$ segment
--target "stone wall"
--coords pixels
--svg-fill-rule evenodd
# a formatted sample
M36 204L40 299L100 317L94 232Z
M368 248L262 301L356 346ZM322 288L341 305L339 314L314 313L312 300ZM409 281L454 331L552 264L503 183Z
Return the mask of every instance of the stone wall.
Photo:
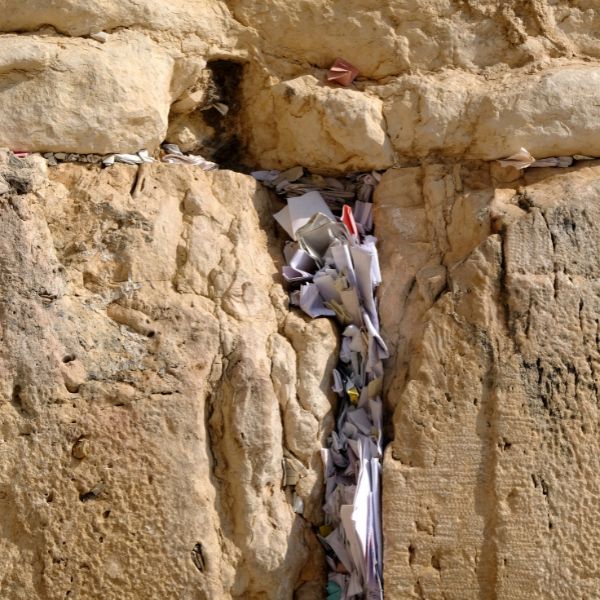
M158 164L141 167L116 166L107 170L68 164L50 170L50 181L25 194L2 197L0 272L1 303L0 401L0 497L1 597L8 599L115 598L283 598L304 585L305 597L318 597L325 562L310 526L321 522L320 446L332 422L328 381L337 342L329 320L309 322L286 309L287 299L275 276L281 259L271 220L272 200L250 178L227 171L206 174L191 167ZM296 458L303 467L296 493L305 501L304 519L294 514L290 489L281 488L283 452Z
M213 0L0 1L0 149L94 153L155 151L165 139L235 169L304 166L321 174L376 169L386 172L374 198L384 280L379 302L385 337L392 353L386 372L387 448L384 469L385 581L388 599L594 598L600 595L594 567L600 553L595 540L597 392L597 163L589 161L565 170L537 169L520 174L489 162L525 147L537 157L579 154L599 157L600 7L591 1L385 0L221 1ZM187 598L320 598L324 574L323 557L314 532L321 519L321 476L318 451L333 421L329 377L338 345L332 324L290 312L278 277L282 240L270 217L279 203L246 175L223 170L209 174L184 166L47 166L34 156L18 171L3 152L0 163L0 254L0 597L10 600ZM328 86L324 72L338 55L357 65L362 74L351 88ZM304 500L304 516L294 514L292 491L281 486L283 455L294 459L302 475L295 492ZM104 44L88 36L103 29L109 36Z

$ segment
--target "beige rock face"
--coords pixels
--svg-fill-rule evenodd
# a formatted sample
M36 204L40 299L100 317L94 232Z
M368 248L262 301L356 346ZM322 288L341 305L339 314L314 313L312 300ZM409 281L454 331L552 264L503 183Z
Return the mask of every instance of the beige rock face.
M0 446L0 596L7 599L56 598L291 598L295 590L321 588L324 561L310 525L320 521L321 485L318 451L332 421L327 379L337 342L329 321L308 322L289 311L277 277L278 243L263 230L271 231L271 200L250 178L225 171L208 174L181 166L116 167L106 171L67 164L51 171L51 181L34 194L10 195L0 199L2 218L0 400L2 435ZM282 460L284 451L302 466L296 493L305 501L305 519L292 510L292 488L282 488Z
M537 157L577 154L599 156L600 6L588 0L541 2L470 0L302 0L43 1L0 0L0 149L94 153L152 151L166 139L227 165L272 168L301 164L321 174L386 169L376 195L376 223L384 282L379 294L383 331L392 355L386 368L387 448L384 469L385 582L387 598L441 600L600 598L597 570L598 286L598 164L586 162L573 169L518 172L487 162L525 147ZM16 163L0 150L0 596L1 600L284 599L312 600L323 597L324 559L314 531L321 522L322 485L318 451L333 423L329 381L338 342L329 320L308 321L289 309L279 276L281 242L271 217L278 204L245 175L166 165L99 167L67 165L49 169L39 156ZM357 65L362 74L349 89L326 83L326 70L338 55ZM293 466L295 486L283 487L284 457ZM102 29L109 34L104 44L87 37ZM294 493L304 506L303 515L293 513Z
M386 257L382 309L386 328L397 345L388 385L388 402L394 405L393 442L387 449L384 467L385 590L389 598L595 598L600 592L597 579L589 576L595 569L596 486L597 372L599 356L596 336L599 293L596 281L598 165L557 174L553 171L534 172L508 186L491 177L487 169L470 164L454 170L442 166L388 172L378 193L377 227L388 257L392 242L401 248L395 263ZM422 293L419 276L428 280L434 263L447 273L446 289L437 297Z
M338 169L352 170L385 168L393 163L393 151L386 134L382 100L355 90L325 87L314 76L306 76L285 82L281 82L268 89L248 107L246 118L255 125L250 131L250 148L255 149L260 164L275 168L281 168L298 161L296 157L303 156L302 165L313 170L322 170L324 165L333 165ZM275 147L269 148L274 127L277 141Z
M15 31L34 32L45 26L51 26L59 32L71 36L82 36L102 30L111 30L119 28L137 28L155 31L176 30L188 34L200 34L209 43L209 31L214 32L222 28L227 20L227 10L222 2L215 0L208 2L196 2L192 0L174 0L167 4L157 3L150 0L135 1L97 0L81 3L74 0L51 0L39 3L32 2L24 3L14 0L1 0L0 7L2 18L0 22L0 31L11 32Z
M283 168L300 163L317 171L367 170L432 156L489 160L512 153L525 143L537 157L584 152L599 155L598 142L588 133L600 119L596 103L599 9L586 3L517 3L402 1L387 2L315 0L294 4L273 1L267 10L255 0L236 0L228 3L185 0L163 4L147 2L89 2L84 5L67 0L40 4L1 0L0 71L0 147L89 153L132 152L147 146L151 151L166 138L224 161ZM210 61L228 61L242 67L241 77L222 99L232 110L225 116L204 112L209 102L184 119L169 108L194 94L207 99L213 82L203 69ZM326 84L324 71L339 54L359 66L361 76L350 90ZM110 32L107 44L76 38L102 29ZM13 32L28 32L16 38Z
M74 41L53 37L41 39L17 36L0 36L0 77L4 84L2 93L3 105L12 109L0 111L0 128L2 132L2 144L13 149L78 152L83 153L136 152L143 147L154 148L165 138L171 102L197 78L204 64L187 60L182 56L172 56L146 37L131 32L125 35L113 35L105 45L92 40Z
M596 67L585 64L566 64L534 73L520 72L507 74L490 81L472 74L456 73L439 77L402 77L395 83L379 88L382 94L388 95L384 110L392 143L400 156L406 159L416 156L423 157L436 153L459 157L490 160L508 156L524 145L536 157L583 154L582 149L593 156L600 155L600 149L590 132L600 120L594 100L600 73Z

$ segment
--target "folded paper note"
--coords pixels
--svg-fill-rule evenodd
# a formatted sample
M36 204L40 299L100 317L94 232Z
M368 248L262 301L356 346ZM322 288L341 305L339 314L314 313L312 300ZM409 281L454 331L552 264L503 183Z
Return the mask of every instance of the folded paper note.
M516 153L504 159L499 160L500 165L505 167L510 166L520 170L528 167L535 162L535 158L524 148L520 148L519 152Z
M188 154L184 154L176 144L164 144L163 147L166 153L162 158L162 162L173 164L188 164L198 166L203 170L207 171L217 169L219 165L206 159L199 155Z
M328 81L337 83L344 86L349 86L359 74L359 70L354 66L341 58L337 58L329 70L327 76Z

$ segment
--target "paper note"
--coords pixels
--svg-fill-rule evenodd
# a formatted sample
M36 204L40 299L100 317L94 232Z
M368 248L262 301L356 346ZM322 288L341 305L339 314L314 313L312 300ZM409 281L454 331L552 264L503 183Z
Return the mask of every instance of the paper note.
M500 165L505 167L510 166L520 170L528 167L535 162L535 158L524 148L520 148L519 152L516 153L504 159L499 160Z
M306 283L301 286L299 304L301 309L312 318L328 316L335 316L335 312L325 306L322 299L319 294L317 286L313 283Z
M337 58L329 70L327 76L328 81L337 83L344 86L349 86L359 74L359 70L351 64L343 59Z

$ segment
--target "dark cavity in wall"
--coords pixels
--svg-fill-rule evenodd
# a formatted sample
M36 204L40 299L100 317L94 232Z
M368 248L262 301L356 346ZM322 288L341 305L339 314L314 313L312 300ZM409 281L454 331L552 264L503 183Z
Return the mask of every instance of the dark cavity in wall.
M218 163L220 167L241 171L245 170L241 163L243 154L239 135L240 91L245 65L233 61L220 59L209 62L195 86L186 92L200 99L194 110L178 113L176 102L171 113L167 141L179 144L184 151L197 153L208 159Z
M240 85L242 80L244 67L239 63L223 60L208 62L207 68L212 72L213 80L220 96L225 100L225 104L229 107L229 113L222 119L215 107L206 111L206 120L218 132L219 142L214 153L214 161L225 167L239 171L241 154L240 142L238 132L240 104Z

